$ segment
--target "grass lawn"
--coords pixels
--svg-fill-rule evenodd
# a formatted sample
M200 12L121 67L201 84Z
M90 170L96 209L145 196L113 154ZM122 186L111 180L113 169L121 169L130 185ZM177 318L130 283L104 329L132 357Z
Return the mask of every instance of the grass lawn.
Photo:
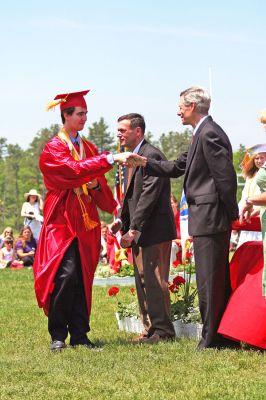
M107 297L107 287L95 287L90 338L104 347L103 352L95 352L82 348L74 349L68 348L58 354L52 354L49 349L49 336L47 332L47 319L36 304L33 288L32 270L23 269L18 271L6 270L0 271L1 290L0 301L0 330L1 334L0 349L0 399L78 399L157 399L161 400L174 399L188 399L192 400L211 399L266 399L266 359L264 354L253 350L227 351L208 350L203 352L195 352L196 341L183 339L170 343L162 343L152 346L135 346L130 343L131 335L117 330L114 313L116 308L116 299ZM131 298L130 290L122 286L120 296Z

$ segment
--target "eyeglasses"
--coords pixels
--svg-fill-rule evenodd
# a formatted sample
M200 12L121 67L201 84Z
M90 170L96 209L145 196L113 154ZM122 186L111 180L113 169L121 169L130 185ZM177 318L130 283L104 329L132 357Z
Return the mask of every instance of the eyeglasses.
M11 241L7 241L4 243L9 244L13 244L13 242Z

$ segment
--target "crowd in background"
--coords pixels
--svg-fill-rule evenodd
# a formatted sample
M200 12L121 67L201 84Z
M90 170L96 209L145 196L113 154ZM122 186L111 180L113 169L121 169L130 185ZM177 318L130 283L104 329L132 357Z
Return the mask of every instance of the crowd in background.
M25 201L22 206L21 215L24 219L22 227L17 238L14 237L14 232L12 227L6 227L0 237L0 268L2 269L8 267L15 269L26 267L30 267L33 265L34 259L43 219L41 212L43 208L43 204L41 196L35 189L31 189L28 193L25 193Z

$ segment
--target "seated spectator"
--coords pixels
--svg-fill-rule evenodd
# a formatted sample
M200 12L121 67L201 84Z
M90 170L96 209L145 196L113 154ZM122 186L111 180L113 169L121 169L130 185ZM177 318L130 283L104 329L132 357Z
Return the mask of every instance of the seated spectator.
M16 242L15 248L16 250L18 259L22 261L24 266L32 266L34 261L35 252L37 245L36 241L33 237L32 232L29 226L26 225L21 229L20 234L18 239Z
M3 247L0 251L0 269L2 269L6 267L16 267L20 265L23 265L22 261L15 260L16 256L13 245L13 238L10 236L6 236L4 240L4 245Z
M182 261L182 249L181 245L180 224L180 213L177 200L175 196L171 193L171 204L174 216L176 227L177 239L176 239L172 241L171 256L170 261L171 265L174 265L177 260L181 263Z
M8 236L10 236L14 241L13 233L13 229L10 227L6 227L3 232L1 236L0 237L0 247L1 249L4 245L4 239Z
M35 189L32 189L27 193L24 194L26 202L23 203L21 211L21 216L24 217L24 225L30 226L33 236L37 242L38 241L43 220L43 216L39 213L43 210L43 204L41 196Z

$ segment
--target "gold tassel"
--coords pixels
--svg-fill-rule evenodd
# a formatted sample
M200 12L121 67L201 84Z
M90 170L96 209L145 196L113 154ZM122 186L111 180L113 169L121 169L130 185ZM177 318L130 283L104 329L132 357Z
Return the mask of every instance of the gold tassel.
M98 224L98 223L90 219L88 214L86 210L86 208L81 198L81 197L80 193L76 192L77 198L78 196L78 201L79 201L82 213L83 220L84 222L85 229L88 230L94 229Z
M66 102L69 94L67 94L65 98L61 99L60 99L56 101L55 100L51 101L47 104L46 111L48 111L53 108L62 103Z
M46 111L50 111L49 110L64 102L66 102L66 99L61 99L57 101L51 101L47 104L46 109Z
M96 228L94 227L98 226L98 222L91 220L86 210L86 208L81 198L81 191L86 195L89 202L91 202L91 198L88 193L88 189L85 183L84 185L83 183L82 188L74 188L73 190L77 196L80 204L83 219L85 228L86 230L90 230ZM63 142L67 144L71 144L71 142L67 133L66 133L64 128L62 128L58 134L58 136ZM73 145L72 146L72 153L71 151L72 156L75 160L79 160L79 155L75 151ZM66 97L65 100L63 101L66 101Z

